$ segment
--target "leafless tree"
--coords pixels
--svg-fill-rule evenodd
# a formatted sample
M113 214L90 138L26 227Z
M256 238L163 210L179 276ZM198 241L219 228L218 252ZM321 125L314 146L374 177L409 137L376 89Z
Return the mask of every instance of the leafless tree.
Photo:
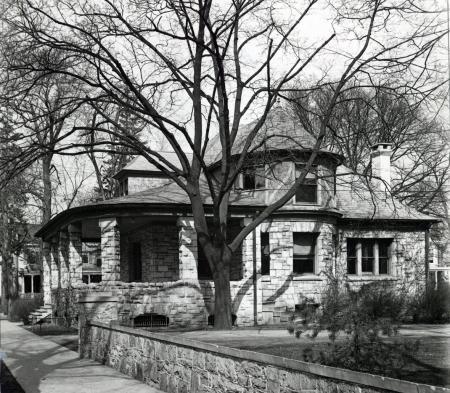
M426 116L423 101L392 90L390 84L366 87L355 84L349 86L339 99L328 124L328 131L323 145L345 157L346 165L355 173L365 176L371 176L371 166L370 155L372 146L381 142L391 143L392 149L393 180L390 191L393 197L422 212L444 217L443 204L444 185L449 176L448 160L442 145L447 130L432 116ZM302 93L292 93L289 98L296 116L307 131L314 135L319 134L321 118L328 107L328 102L333 93L329 86L306 95Z
M97 122L75 127L63 136L67 138L76 133L88 134L94 131L98 136L92 146L96 152L111 152L111 135L117 143L141 155L171 178L189 197L198 238L211 267L215 286L215 327L231 328L231 303L229 268L231 257L246 236L275 211L291 200L315 161L337 103L350 82L357 78L369 86L388 78L399 81L391 88L406 93L426 96L436 86L428 63L433 50L445 34L420 2L392 0L340 1L330 3L313 0L293 2L256 0L214 1L150 1L130 0L76 1L56 0L50 4L42 0L18 0L5 15L8 26L16 32L10 39L18 52L17 61L11 68L31 73L60 74L77 79L83 85L83 104L97 111ZM265 208L233 238L227 238L231 189L255 147L254 143L277 100L299 85L299 81L308 81L303 90L312 91L325 85L330 87L332 94L321 119L316 144L301 174L282 197ZM155 149L139 140L110 115L112 106L126 108L144 123L151 139L163 137L178 157L179 165L169 161ZM219 169L213 172L206 159L210 137L218 132L221 147ZM61 142L51 150L63 154L82 154L87 144L70 145ZM42 51L57 53L56 59L72 66L61 68L58 62L43 64L31 55ZM256 119L245 137L240 137L242 125ZM202 183L206 183L211 210L203 201ZM207 219L207 212L212 212L212 224ZM319 23L324 29L314 31Z

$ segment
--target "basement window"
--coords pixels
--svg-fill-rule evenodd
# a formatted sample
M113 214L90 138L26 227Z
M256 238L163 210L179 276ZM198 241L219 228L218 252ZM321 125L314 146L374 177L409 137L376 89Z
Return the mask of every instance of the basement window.
M169 326L169 319L167 316L154 313L148 313L150 314L146 314L140 315L138 316L133 319L133 326L138 328L155 327L165 327Z

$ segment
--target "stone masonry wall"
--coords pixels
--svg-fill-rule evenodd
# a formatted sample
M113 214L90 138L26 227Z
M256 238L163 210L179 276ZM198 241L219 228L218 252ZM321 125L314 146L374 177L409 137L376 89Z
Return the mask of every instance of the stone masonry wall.
M411 230L399 228L395 230L378 229L374 226L371 230L365 229L360 229L344 228L339 231L339 246L337 252L337 268L345 272L347 260L347 238L360 238L393 239L390 258L389 274L376 276L372 275L353 276L353 275L347 277L350 282L352 287L356 288L368 283L380 280L392 281L392 284L412 292L416 291L425 285L425 235L423 230Z
M247 351L179 338L175 336L141 331L129 328L96 323L83 327L80 338L80 356L93 359L101 362L149 385L170 393L194 393L201 392L220 393L231 392L242 393L247 392L260 393L264 392L275 393L333 393L341 392L352 393L399 392L442 393L449 390L347 370L323 366L265 354Z
M295 309L295 305L301 303L304 298L314 299L319 302L326 276L325 272L332 267L333 262L334 248L332 239L335 228L333 223L321 222L311 220L297 221L287 219L283 221L272 221L261 226L262 232L269 232L270 254L270 276L262 276L262 303L263 323L279 323L287 322ZM317 233L314 274L300 275L293 273L293 232Z
M145 228L141 228L124 236L121 236L121 277L122 281L129 281L129 264L132 257L130 250L133 242L139 242L141 246L142 282L154 282L175 281L179 279L179 262L178 229L176 225L172 224L149 224Z

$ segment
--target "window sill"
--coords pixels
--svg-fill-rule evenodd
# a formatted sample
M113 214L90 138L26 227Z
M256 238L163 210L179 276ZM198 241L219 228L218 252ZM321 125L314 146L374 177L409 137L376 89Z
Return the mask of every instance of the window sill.
M261 276L261 281L264 282L270 282L271 280L271 279L270 275L263 275L265 276Z
M395 276L389 275L363 275L359 276L355 275L349 275L347 276L349 281L381 281L385 280L390 281L395 281L399 280L399 278Z
M306 274L304 275L298 275L293 277L293 281L322 281L325 279L322 277L317 275L311 274Z

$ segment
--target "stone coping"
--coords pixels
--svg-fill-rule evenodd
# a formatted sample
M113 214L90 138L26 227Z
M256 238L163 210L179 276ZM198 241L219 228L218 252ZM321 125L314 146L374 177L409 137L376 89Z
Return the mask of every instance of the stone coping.
M113 296L112 293L104 292L101 292L97 293L91 293L81 294L78 299L78 303L94 303L117 302L119 300L117 296Z
M110 330L148 338L197 350L207 351L215 354L247 361L256 362L305 373L312 374L318 376L352 383L385 390L402 393L450 393L450 389L417 383L350 370L321 365L252 351L238 349L174 336L165 334L146 331L119 325L113 322L109 323L105 323L97 321L89 321L90 325Z

